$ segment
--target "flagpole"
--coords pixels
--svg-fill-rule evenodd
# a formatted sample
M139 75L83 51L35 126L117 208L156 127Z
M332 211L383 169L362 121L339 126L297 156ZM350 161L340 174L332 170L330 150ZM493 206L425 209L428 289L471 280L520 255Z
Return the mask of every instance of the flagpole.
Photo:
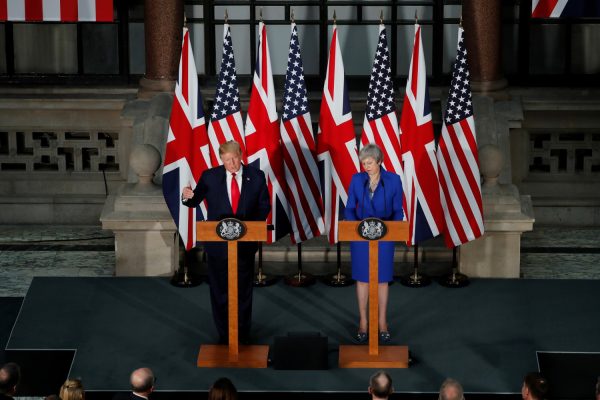
M341 243L337 242L336 246L337 268L336 273L327 276L323 279L323 283L329 286L334 287L343 287L352 285L356 282L343 273L342 275L341 266Z
M413 249L414 257L414 268L413 273L407 276L401 277L400 282L404 286L416 288L427 286L431 283L431 279L427 276L419 272L418 268L419 264L418 253L418 244L415 244Z
M267 275L263 273L263 249L262 242L258 242L258 267L253 284L256 287L265 287L270 286L276 283L278 279L277 277Z
M297 243L297 273L286 277L284 281L286 285L294 287L305 287L313 285L316 281L315 277L311 274L302 272L302 243Z
M468 276L459 272L458 273L457 252L458 246L453 247L453 251L452 272L448 275L440 279L439 283L443 286L453 288L459 288L463 287L468 286L470 282Z
M179 264L172 277L170 282L173 286L185 288L188 287L194 287L199 285L202 283L202 279L200 277L191 275L189 267L190 263L189 259L191 255L191 251L187 251L183 245L183 251L178 254L183 255L183 260ZM183 244L180 235L177 233L178 240L177 241L178 244Z

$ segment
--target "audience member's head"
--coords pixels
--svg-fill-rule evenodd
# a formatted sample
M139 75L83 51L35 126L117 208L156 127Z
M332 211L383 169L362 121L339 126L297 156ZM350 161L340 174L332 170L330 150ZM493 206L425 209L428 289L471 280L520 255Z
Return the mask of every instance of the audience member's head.
M59 396L62 400L84 400L85 398L84 387L83 389L82 381L78 379L67 379L60 389Z
M44 398L44 400L61 400L59 396L54 394L53 395L49 395Z
M548 384L546 379L541 376L538 372L530 372L525 376L522 388L522 398L525 400L542 400L545 398L548 391Z
M148 395L154 391L155 377L152 370L145 367L134 370L131 374L130 379L131 386L133 392L144 397L148 397Z
M380 370L372 375L370 379L369 392L373 399L387 399L393 392L392 380L389 374L382 370Z
M16 388L20 380L20 370L19 366L15 363L10 363L3 365L0 369L0 394L4 394L9 396L13 396L16 392Z
M451 378L447 378L442 384L440 388L439 396L439 400L464 400L464 393L462 385L457 381Z
M208 400L237 400L237 391L235 387L232 382L227 378L223 377L216 380L211 387L208 394Z

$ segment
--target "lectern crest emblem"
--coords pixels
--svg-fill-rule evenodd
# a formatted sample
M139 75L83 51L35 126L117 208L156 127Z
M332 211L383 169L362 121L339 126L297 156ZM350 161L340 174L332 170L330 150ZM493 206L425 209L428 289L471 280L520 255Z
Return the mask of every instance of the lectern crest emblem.
M246 232L246 228L242 221L234 218L227 218L220 221L217 225L216 232L219 237L225 240L231 241L240 239Z
M378 240L382 238L387 233L387 229L384 222L382 220L375 218L367 218L360 222L358 226L358 232L361 237L368 240Z

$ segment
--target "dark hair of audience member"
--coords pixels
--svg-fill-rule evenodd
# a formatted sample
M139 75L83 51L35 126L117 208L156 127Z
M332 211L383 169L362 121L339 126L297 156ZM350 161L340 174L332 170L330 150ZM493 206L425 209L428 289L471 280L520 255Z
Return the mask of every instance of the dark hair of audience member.
M216 380L211 387L208 394L208 400L237 400L237 391L235 387L232 382L227 378L223 377Z
M60 389L59 396L61 400L85 400L85 394L81 379L67 379Z
M547 394L548 390L548 383L546 379L541 376L538 372L531 372L526 375L524 379L524 383L527 387L531 394L535 399L541 400L545 398Z
M13 390L20 380L20 367L16 363L7 363L0 368L0 394L13 394Z
M370 379L370 392L374 397L381 398L386 398L390 396L393 392L392 380L389 374L382 370L380 370L372 375Z

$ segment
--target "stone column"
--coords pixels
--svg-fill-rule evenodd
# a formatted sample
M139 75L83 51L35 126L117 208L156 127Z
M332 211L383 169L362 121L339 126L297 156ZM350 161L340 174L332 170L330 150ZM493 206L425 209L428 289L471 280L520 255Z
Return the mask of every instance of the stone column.
M488 92L505 88L507 83L503 76L501 64L501 0L464 0L462 10L463 21L470 73L472 90L478 92Z
M181 48L184 12L183 0L144 0L144 7L145 52L146 70L145 76L141 79L139 97L148 98L159 92L173 92L178 72L178 64Z

